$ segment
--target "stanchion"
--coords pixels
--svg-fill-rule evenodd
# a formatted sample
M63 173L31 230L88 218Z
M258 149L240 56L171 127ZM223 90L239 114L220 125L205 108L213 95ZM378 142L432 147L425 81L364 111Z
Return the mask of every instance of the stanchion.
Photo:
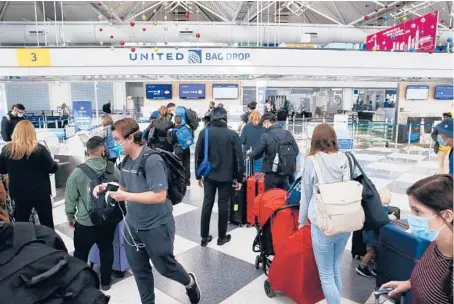
M411 149L410 148L411 142L412 129L412 125L410 122L408 136L408 141L407 150Z
M431 150L433 149L432 144L436 144L433 141L432 136L430 136L429 147L429 152L428 161L432 160L431 159ZM431 135L434 131L434 126L432 123Z

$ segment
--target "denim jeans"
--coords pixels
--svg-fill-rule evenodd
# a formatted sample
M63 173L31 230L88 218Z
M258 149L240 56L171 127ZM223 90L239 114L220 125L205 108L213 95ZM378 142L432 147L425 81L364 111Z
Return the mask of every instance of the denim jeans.
M341 304L341 296L342 282L340 270L340 265L341 259L351 233L344 233L332 236L327 236L315 225L311 224L312 242L315 258L318 269L323 291L327 304Z

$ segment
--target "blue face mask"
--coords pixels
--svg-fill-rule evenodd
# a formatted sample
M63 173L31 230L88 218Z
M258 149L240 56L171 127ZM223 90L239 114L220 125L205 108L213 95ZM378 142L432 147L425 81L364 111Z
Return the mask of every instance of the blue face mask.
M407 218L410 229L412 234L424 239L431 241L435 240L440 232L444 227L446 225L444 225L437 231L431 231L429 228L429 221L437 216L438 215L435 215L428 219L423 217L412 215L408 215L408 218Z
M437 137L437 141L440 145L445 146L447 146L447 142L443 140L443 139L439 134Z

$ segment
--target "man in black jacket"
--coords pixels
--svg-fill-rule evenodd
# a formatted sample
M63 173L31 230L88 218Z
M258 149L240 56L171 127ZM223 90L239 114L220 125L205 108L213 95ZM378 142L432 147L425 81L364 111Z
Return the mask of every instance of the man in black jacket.
M12 134L17 124L26 118L24 117L25 107L21 104L17 104L12 107L12 108L11 112L4 116L2 120L1 127L1 133L2 137L5 142L10 142Z
M216 193L218 190L218 207L219 211L218 226L219 237L217 243L220 247L231 240L231 235L227 235L227 225L229 214L229 208L232 191L232 181L236 181L236 189L241 190L244 172L245 170L241 147L240 139L237 133L227 127L227 112L222 108L214 108L212 114L208 134L208 159L211 165L212 170L208 178L204 179L196 173L196 177L200 187L204 187L204 198L201 217L201 246L206 246L213 238L209 234L210 220ZM204 159L205 130L202 130L199 135L195 151L195 167L198 168Z
M286 190L288 189L289 180L289 176L295 173L296 167L296 158L299 152L298 146L292 134L288 131L283 129L277 122L276 115L269 113L262 116L262 123L266 131L261 137L259 146L253 151L248 153L248 156L253 159L260 159L264 153L264 157L262 170L265 174L265 189L280 188ZM278 170L273 170L273 162L279 146L284 144L287 144L291 153L290 158L292 159L287 159L294 167L293 172L289 173L287 172L283 173Z
M112 114L111 106L111 102L109 99L106 104L103 105L103 109L102 107L104 113L108 114Z

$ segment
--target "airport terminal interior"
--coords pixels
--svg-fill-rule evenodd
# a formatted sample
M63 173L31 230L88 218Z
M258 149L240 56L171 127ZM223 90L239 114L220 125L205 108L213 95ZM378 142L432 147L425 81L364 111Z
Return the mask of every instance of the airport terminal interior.
M451 165L433 150L442 141L432 135L438 124L454 114L453 2L447 1L165 1L0 1L0 114L3 128L7 116L19 108L35 128L38 139L58 162L58 171L50 175L54 230L62 239L69 253L74 254L74 227L69 225L65 207L65 193L68 177L87 159L86 144L91 137L104 134L103 117L108 113L114 122L130 116L137 121L141 131L146 131L155 112L170 103L193 110L200 119L199 127L193 131L195 141L201 136L210 101L227 112L227 127L240 135L244 116L252 107L262 115L269 112L276 114L281 126L292 134L299 148L295 176L303 175L315 128L323 123L332 126L336 133L340 152L352 152L377 190L391 194L390 206L400 208L400 218L405 220L412 212L406 190L419 180L438 174L448 174ZM194 144L189 146L191 179L182 202L172 207L175 224L174 255L187 271L196 274L201 293L200 304L277 304L304 303L278 291L273 295L267 290L268 274L255 264L258 253L252 250L258 229L248 224L229 223L227 228L232 240L221 246L217 244L219 210L216 197L209 228L214 240L205 247L201 246L201 216L205 189L200 187L196 178L196 157ZM342 282L341 303L375 303L376 278L359 275L357 270L361 260L352 253L353 239L351 235L340 262ZM139 304L141 300L134 276L124 253L126 243L118 230L114 244L115 256L111 289L104 292L113 304ZM156 303L171 304L190 303L184 286L161 275L153 267ZM99 258L90 253L89 261L96 272L100 273ZM0 303L18 303L11 299L3 300L0 296ZM119 154L117 165L125 157ZM3 138L2 147L10 140ZM452 250L450 259L452 279ZM391 301L382 297L379 302Z

